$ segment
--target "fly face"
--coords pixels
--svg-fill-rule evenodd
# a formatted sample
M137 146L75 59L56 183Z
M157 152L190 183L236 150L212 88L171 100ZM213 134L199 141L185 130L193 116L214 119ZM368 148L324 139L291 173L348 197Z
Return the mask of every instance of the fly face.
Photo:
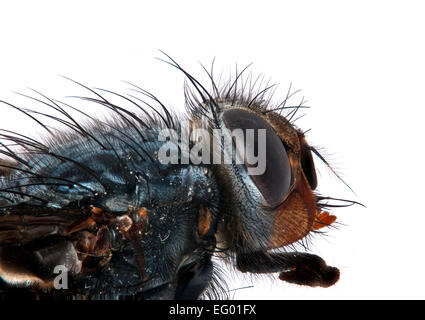
M245 102L238 105L231 105L231 101L224 101L219 104L217 119L219 126L229 130L242 129L246 139L243 145L235 143L232 150L238 154L244 151L246 155L250 152L258 155L263 164L257 163L257 167L264 167L261 174L250 174L248 170L253 168L246 160L240 165L231 164L217 167L218 174L229 189L227 201L232 204L232 211L242 218L238 220L240 227L248 241L252 241L247 248L244 244L246 250L259 250L279 248L293 243L303 238L315 228L319 227L321 211L312 192L317 187L317 180L311 152L302 132L294 128L292 124L279 114L264 110L261 106L251 105L248 109ZM254 130L254 134L263 129L263 143L258 138L249 140L248 130ZM334 216L329 216L326 221L322 221L323 227L334 220ZM252 225L261 226L262 232L253 229Z
M328 199L313 192L318 185L312 152L324 160L307 142L302 132L289 121L300 107L273 106L264 97L265 88L256 94L235 89L239 86L246 87L239 73L231 84L219 91L210 72L212 88L210 92L170 58L169 63L184 73L191 84L193 93L187 86L185 91L189 123L184 125L153 95L137 87L136 91L160 105L150 113L134 100L112 93L137 106L144 114L139 115L111 102L97 92L87 88L95 97L82 98L112 110L113 121L100 121L80 111L92 124L84 125L76 121L67 111L71 106L59 103L44 96L45 104L61 114L63 118L9 105L35 119L51 136L50 142L45 143L18 133L2 130L0 138L20 146L24 151L15 152L5 143L1 152L5 157L0 160L0 276L4 282L0 288L5 296L13 286L55 298L114 299L196 299L203 296L218 297L225 293L225 285L219 278L211 257L223 258L243 272L258 273L278 273L281 280L304 285L328 287L339 279L339 270L329 266L319 257L313 254L288 251L292 244L302 240L312 232L334 222L336 218L325 211L321 200ZM67 126L68 133L57 136L35 116L46 116ZM66 290L58 290L57 285L57 266L64 266L68 277ZM279 114L283 109L291 110L287 118ZM203 131L201 143L196 144L199 130ZM164 133L174 133L164 139Z

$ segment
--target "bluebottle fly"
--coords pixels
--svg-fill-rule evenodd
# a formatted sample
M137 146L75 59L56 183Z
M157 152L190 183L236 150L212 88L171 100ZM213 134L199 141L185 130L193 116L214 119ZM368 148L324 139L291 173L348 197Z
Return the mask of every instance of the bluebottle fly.
M242 80L243 70L222 87L217 84L211 71L206 71L211 81L209 90L168 55L166 62L184 73L187 83L185 90L187 113L184 118L167 108L157 97L139 87L132 86L144 99L113 94L138 107L137 113L109 101L101 92L76 83L88 90L90 96L80 98L100 105L111 112L111 120L102 121L79 109L44 96L35 99L63 117L1 102L31 118L47 132L47 138L42 141L10 130L0 130L0 296L63 299L193 299L226 297L226 282L212 258L223 259L241 272L257 274L279 273L279 280L302 285L328 287L339 280L339 269L327 265L318 255L293 250L293 243L304 243L311 233L334 223L336 217L328 212L332 198L319 195L315 190L318 184L313 156L326 162L316 149L308 144L304 132L294 125L295 114L304 105L289 106L286 99L279 105L275 105L266 97L272 87L256 88L256 80L251 76ZM258 156L262 155L265 170L259 174L249 175L253 165L243 159L244 150L250 150ZM222 149L221 138L226 138L230 138L231 161L227 163L209 161ZM248 138L251 129L264 135L255 136L251 143L238 144L230 132L237 130ZM43 123L43 116L65 126L64 132L58 133ZM57 289L58 266L66 270L66 288ZM183 139L184 131L190 135L197 130L207 132L201 140ZM167 149L163 156L168 158L174 151L176 163L166 163L159 156L167 144ZM220 148L204 158L204 151L217 142ZM76 120L70 113L71 109L80 113L87 121ZM225 130L218 143L214 130ZM176 134L159 139L163 132ZM183 149L190 150L185 162ZM195 161L200 151L203 161ZM233 161L240 155L243 161ZM341 206L355 203L348 201Z

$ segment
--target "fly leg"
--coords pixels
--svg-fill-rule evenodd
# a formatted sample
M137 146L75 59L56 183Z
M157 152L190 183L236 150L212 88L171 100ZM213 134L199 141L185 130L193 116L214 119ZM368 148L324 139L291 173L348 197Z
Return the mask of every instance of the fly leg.
M178 284L175 297L176 300L194 300L199 298L208 286L211 280L213 271L213 265L211 261L210 257L203 257L199 262L193 265L186 267L179 271L178 280Z
M256 253L239 255L237 259L237 267L241 272L260 273L269 273L280 272L279 277L280 280L300 285L327 287L331 286L339 280L339 270L333 266L328 266L324 260L318 256L313 254L293 252L283 253L276 253L258 252Z

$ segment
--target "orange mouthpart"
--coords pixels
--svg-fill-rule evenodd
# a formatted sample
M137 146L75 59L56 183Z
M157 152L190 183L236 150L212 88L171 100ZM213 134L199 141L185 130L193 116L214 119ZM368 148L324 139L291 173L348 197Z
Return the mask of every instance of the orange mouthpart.
M331 215L327 212L320 212L316 219L313 223L312 230L317 230L330 225L336 221L337 217L333 215Z

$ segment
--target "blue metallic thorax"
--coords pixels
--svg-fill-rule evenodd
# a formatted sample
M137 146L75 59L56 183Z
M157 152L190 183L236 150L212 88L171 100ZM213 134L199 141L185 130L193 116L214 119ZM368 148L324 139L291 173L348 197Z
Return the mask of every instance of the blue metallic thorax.
M189 200L194 194L194 185L203 190L211 190L211 183L206 173L208 169L200 166L173 164L163 164L158 161L158 151L165 142L158 141L157 129L153 128L143 130L143 139L131 128L121 128L122 134L101 129L92 133L97 141L78 135L58 139L46 152L38 150L30 150L27 155L27 166L21 165L17 171L0 182L0 188L18 191L19 193L9 195L7 200L10 205L15 205L28 202L37 204L39 198L46 202L42 206L54 208L95 206L113 212L125 212L131 207L144 207L151 208L162 204Z
M3 191L2 205L3 215L18 207L30 208L39 216L50 210L55 210L72 218L71 210L81 212L81 220L90 218L90 208L97 208L106 214L107 220L98 226L99 230L106 228L108 245L113 252L107 265L101 268L97 267L98 272L85 275L79 275L75 283L93 295L109 293L114 297L118 294L132 294L139 291L142 283L144 290L165 284L176 286L169 278L182 266L200 258L196 252L199 245L198 226L198 212L202 206L210 208L215 217L219 194L209 167L187 164L163 164L158 161L158 151L165 142L158 141L156 128L146 128L142 131L143 137L132 128L122 126L119 133L100 128L93 129L91 139L78 135L57 138L47 150L31 149L26 153L25 163L0 181L0 187ZM124 216L133 218L132 234L125 234L114 227L115 218ZM141 209L146 210L147 215L144 221L139 222L133 217ZM70 229L66 229L50 237L59 237ZM93 261L101 264L103 257ZM135 227L138 222L141 230ZM76 237L83 237L84 232ZM211 235L216 231L212 228Z

